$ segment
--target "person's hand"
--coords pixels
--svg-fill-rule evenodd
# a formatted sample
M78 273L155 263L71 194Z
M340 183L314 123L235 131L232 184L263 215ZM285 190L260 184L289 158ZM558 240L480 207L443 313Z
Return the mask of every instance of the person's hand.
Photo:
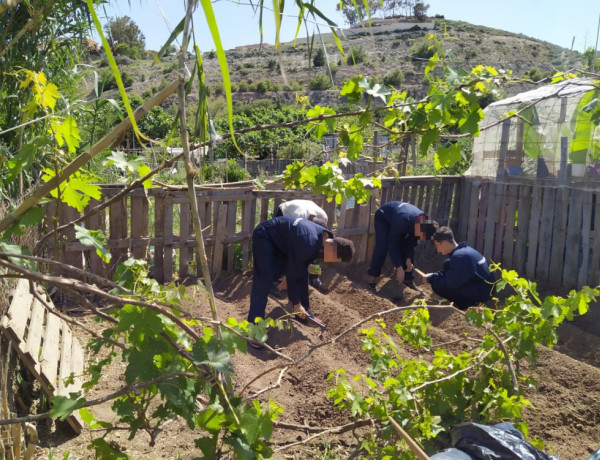
M412 259L406 259L406 264L407 268L406 271L409 272L413 270L414 266L411 260Z
M306 319L308 315L308 314L305 309L301 304L295 304L297 305L293 305L293 314L297 316L297 317L301 319Z
M286 290L287 288L287 280L286 276L283 276L280 280L279 285L278 283L278 288L281 290Z
M401 283L402 282L404 281L405 273L405 272L402 266L398 266L396 270L396 280Z

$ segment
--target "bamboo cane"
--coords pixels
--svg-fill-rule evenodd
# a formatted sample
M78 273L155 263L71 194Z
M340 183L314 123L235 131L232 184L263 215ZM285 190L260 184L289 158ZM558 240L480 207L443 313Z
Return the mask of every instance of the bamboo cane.
M412 437L390 416L388 416L388 419L396 431L402 438L405 441L409 448L415 455L418 460L430 460L430 457L426 454Z

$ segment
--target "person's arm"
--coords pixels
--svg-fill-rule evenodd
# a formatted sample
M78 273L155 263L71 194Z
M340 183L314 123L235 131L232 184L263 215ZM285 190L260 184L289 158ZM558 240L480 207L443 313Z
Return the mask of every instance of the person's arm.
M474 262L472 258L460 256L454 256L444 263L444 270L438 272L430 275L427 277L427 281L433 286L444 288L457 288L465 284L474 276L475 272Z

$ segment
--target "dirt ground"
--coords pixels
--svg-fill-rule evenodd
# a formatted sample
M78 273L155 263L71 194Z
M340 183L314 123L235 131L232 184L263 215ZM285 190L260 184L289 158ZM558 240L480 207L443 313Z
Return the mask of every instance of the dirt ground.
M582 460L600 446L600 338L571 325L563 325L559 345L552 350L542 349L539 363L540 388L527 394L532 403L524 416L530 427L530 436L540 437L552 453L559 455L561 460ZM267 343L291 357L301 357L313 345L327 341L370 314L386 310L395 306L389 299L394 295L395 283L385 276L379 282L380 291L376 296L364 290L366 265L346 266L324 266L323 281L331 290L326 296L310 287L311 309L328 324L326 330L294 321L292 331L273 331ZM351 333L332 344L317 349L297 367L286 372L279 386L267 393L269 398L283 405L285 410L280 422L313 427L332 427L350 422L349 414L340 412L326 397L329 373L342 366L350 376L364 372L368 357L360 350L357 334ZM194 446L193 439L199 434L191 432L182 422L174 421L165 427L155 446L149 447L149 439L143 432L130 442L125 432L111 436L133 459L181 458L190 459L202 455ZM357 440L349 433L327 436L324 442L317 438L305 444L292 445L311 437L310 430L276 429L271 440L277 458L313 458L325 453L327 458L348 458ZM250 350L247 355L239 354L233 358L238 391L253 381L244 392L249 395L278 382L281 359L265 350ZM245 319L248 309L252 277L247 273L216 280L215 289L220 318L233 317ZM69 427L62 425L53 425L50 432L43 436L43 447L38 458L47 458L51 446L56 459L69 451L73 458L93 458L93 454L86 448L91 438L88 430L77 437L69 437ZM449 342L471 327L459 312L438 313L432 312L432 335L434 343ZM122 385L119 366L112 366L94 393L99 395ZM266 310L270 316L277 317L286 313L286 302L270 298ZM208 316L208 302L196 299L188 305L197 313ZM112 419L109 406L97 406L93 411L98 419ZM431 272L440 261L432 259L420 263L420 269ZM407 305L415 296L416 292L406 289ZM426 297L435 298L424 283Z

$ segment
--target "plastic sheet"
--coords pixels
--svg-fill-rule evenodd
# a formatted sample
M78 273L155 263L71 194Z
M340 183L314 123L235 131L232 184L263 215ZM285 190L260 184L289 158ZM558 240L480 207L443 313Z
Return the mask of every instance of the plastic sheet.
M557 460L558 457L547 454L539 450L527 442L521 433L509 423L502 423L490 426L473 423L463 423L452 428L451 433L453 448L448 449L431 456L431 460Z

